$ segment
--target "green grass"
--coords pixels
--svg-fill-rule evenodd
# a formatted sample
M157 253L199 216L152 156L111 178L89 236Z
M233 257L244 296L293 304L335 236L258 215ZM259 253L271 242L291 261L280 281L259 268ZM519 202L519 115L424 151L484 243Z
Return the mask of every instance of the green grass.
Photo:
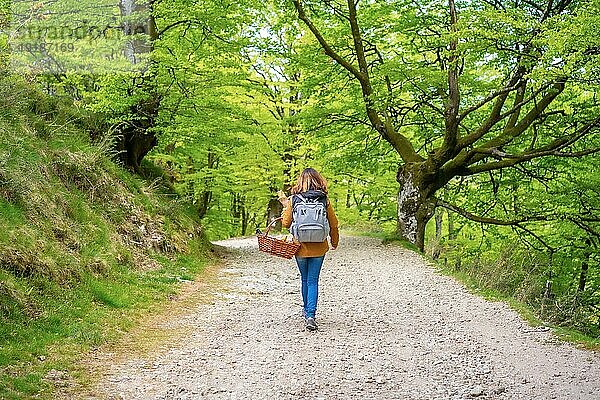
M460 282L472 293L482 297L489 301L498 302L503 302L509 305L513 310L517 311L528 324L534 327L544 325L543 321L538 318L535 313L533 308L508 296L507 296L496 290L488 288L482 287L478 285L476 280L467 273L460 271L455 271L449 268L443 268L438 262L437 266L437 270L445 275L453 277Z
M445 217L443 237L439 244L435 239L435 223L433 219L429 222L427 233L427 251L437 250L441 252L438 260L429 260L445 274L453 276L474 292L494 301L501 301L506 303L517 312L532 326L544 325L552 329L561 339L575 343L580 346L597 350L600 333L596 311L596 320L590 309L579 308L578 313L564 313L561 309L568 309L572 306L578 275L573 273L580 266L569 259L561 258L557 255L551 260L543 253L526 246L508 228L496 227L482 237L480 226L467 224L461 227L460 232L455 240L447 240L447 220ZM552 302L544 303L545 282L552 281ZM590 273L590 286L593 279ZM456 220L456 228L460 226Z
M600 339L591 337L584 334L576 330L565 327L552 326L554 333L561 339L565 341L573 343L590 350L599 351L600 353Z
M137 319L160 306L175 294L182 280L191 280L201 273L209 257L207 242L200 232L198 218L192 206L182 203L174 196L163 196L170 188L156 187L153 179L146 181L112 162L106 147L91 144L85 132L68 121L86 119L72 105L48 98L14 77L0 77L0 93L10 93L12 101L0 95L0 399L53 398L54 388L52 382L44 378L50 370L64 371L73 379L87 379L76 369L76 361L89 349L114 340L134 325ZM153 239L157 235L165 246L155 248ZM154 167L153 174L161 173Z
M207 260L203 243L195 243L196 249L187 255L181 255L172 260L161 258L163 267L158 270L145 272L123 269L105 277L98 278L90 275L67 289L58 285L47 284L43 291L33 299L44 309L44 314L34 319L14 315L11 320L0 320L0 368L8 368L7 373L0 374L0 399L15 399L33 396L44 398L52 398L52 386L42 378L52 369L72 371L79 356L91 348L113 340L133 326L139 316L166 301L177 291L179 280L191 280L202 272Z
M0 217L4 220L7 225L16 225L23 224L25 221L24 213L21 207L17 205L10 203L5 200L0 198Z

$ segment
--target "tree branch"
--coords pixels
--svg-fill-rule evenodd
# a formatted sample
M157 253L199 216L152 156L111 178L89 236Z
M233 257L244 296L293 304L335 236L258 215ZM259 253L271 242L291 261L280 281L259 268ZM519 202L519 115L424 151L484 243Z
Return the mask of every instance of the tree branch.
M444 141L437 157L443 163L452 157L456 148L458 138L459 118L458 120L460 100L458 64L456 30L457 32L457 14L454 0L449 0L450 22L450 32L453 36L450 42L450 55L448 61L449 66L447 79L449 91L445 106L444 114L445 130Z
M558 139L547 145L531 151L524 152L520 154L509 154L501 151L496 148L482 148L473 150L478 153L493 155L501 159L500 161L493 162L474 166L467 169L465 175L470 175L488 171L511 167L516 165L536 158L548 156L569 157L581 157L600 152L600 148L596 148L588 149L577 152L561 152L560 150L566 148L587 135L593 129L600 126L600 116L571 135Z
M517 123L521 113L522 107L528 102L524 102L523 103L527 84L527 79L522 79L517 87L512 109L507 114L506 112L506 116L510 115L510 117L506 124L504 130L510 129L514 128ZM500 120L504 119L504 114L499 117ZM534 98L535 94L531 97Z
M510 92L514 90L522 84L521 81L526 72L525 67L519 67L514 73L511 79L499 93L495 96L496 100L488 117L480 127L471 134L466 136L459 141L457 148L459 149L463 149L473 144L489 132L494 125L500 121L500 114L503 107Z
M373 102L373 90L370 81L367 62L357 18L356 7L354 0L348 0L348 6L349 12L348 19L350 23L353 41L359 69L335 51L324 38L320 32L313 23L307 16L300 0L294 0L294 5L298 13L299 19L303 21L315 37L327 55L352 74L360 83L367 115L374 129L387 141L391 144L405 162L416 162L423 161L423 158L417 154L411 142L404 136L396 131L390 119L384 110L384 119L382 120L378 112L374 107Z
M169 30L174 28L180 25L186 24L190 25L194 22L191 20L181 20L175 22L168 25L162 29L157 33L157 37L161 38L160 37Z
M521 120L515 127L510 127L494 138L491 139L477 148L470 151L466 152L452 162L452 164L446 168L462 168L476 163L484 159L485 149L499 148L509 143L528 129L533 124L552 102L564 89L566 78L561 78L554 83L549 91ZM484 135L478 130L472 135ZM493 122L492 126L500 120L497 117ZM505 113L504 116L509 115Z
M307 17L303 6L301 0L294 0L293 2L298 14L299 19L302 20L313 34L327 55L330 57L343 67L361 82L362 76L359 70L353 65L337 53L329 44L317 28L308 17Z
M600 238L600 232L599 232L595 230L587 224L586 224L581 220L574 218L568 218L569 220L570 221L581 229L593 236Z
M509 128L506 135L511 139L523 133L552 102L560 93L562 93L565 87L566 78L561 78L555 82L551 89L523 118L514 128ZM502 137L500 137L501 144L505 144Z
M370 85L368 71L368 67L365 55L361 32L359 27L357 18L356 5L354 0L347 0L349 12L349 21L351 29L353 41L357 59L359 66L360 72L360 76L359 81L364 82L370 89Z
M516 220L509 221L501 220L493 218L485 217L478 216L459 207L438 199L436 204L454 212L470 220L477 222L488 224L507 226L517 226L523 222L536 221L544 221L548 219L544 216L533 216Z
M477 110L497 97L503 94L506 94L517 89L521 83L519 82L516 86L505 87L498 91L492 93L487 96L478 103L468 108L457 118L461 121L471 113Z
M549 245L538 235L529 229L525 227L520 224L515 224L514 227L516 227L524 231L534 238L539 242L551 252L555 252L556 249L555 249ZM534 246L530 244L531 246L535 248Z

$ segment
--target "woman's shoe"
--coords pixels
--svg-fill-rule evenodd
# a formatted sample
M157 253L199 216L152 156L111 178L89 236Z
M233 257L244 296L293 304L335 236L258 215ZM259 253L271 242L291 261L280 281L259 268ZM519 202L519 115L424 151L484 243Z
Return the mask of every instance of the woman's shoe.
M306 318L306 329L310 331L314 331L318 329L318 327L314 318L308 317L310 318Z

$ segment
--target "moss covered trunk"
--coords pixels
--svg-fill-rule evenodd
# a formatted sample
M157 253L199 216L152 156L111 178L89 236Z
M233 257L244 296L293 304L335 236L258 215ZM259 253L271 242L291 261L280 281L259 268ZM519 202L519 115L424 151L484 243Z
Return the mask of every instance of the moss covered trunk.
M433 195L435 192L433 183L427 180L428 175L422 168L424 163L407 163L400 167L397 174L397 181L400 185L398 196L398 209L397 232L399 236L418 247L422 251L424 250L425 238L425 230L427 223L434 214L435 206L435 202Z

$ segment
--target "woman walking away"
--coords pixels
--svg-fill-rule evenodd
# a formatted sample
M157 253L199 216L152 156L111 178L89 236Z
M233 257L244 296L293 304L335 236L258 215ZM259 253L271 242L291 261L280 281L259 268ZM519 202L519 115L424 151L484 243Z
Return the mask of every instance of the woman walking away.
M338 221L332 206L327 196L327 182L317 171L311 168L307 168L300 174L296 185L291 189L292 195L288 200L283 192L279 191L279 199L285 207L282 216L282 223L284 227L289 228L296 241L300 242L301 245L295 257L301 276L301 288L306 329L312 331L317 330L317 325L315 320L318 296L318 280L325 255L329 248L327 237L331 237L331 250L337 249L339 240Z

